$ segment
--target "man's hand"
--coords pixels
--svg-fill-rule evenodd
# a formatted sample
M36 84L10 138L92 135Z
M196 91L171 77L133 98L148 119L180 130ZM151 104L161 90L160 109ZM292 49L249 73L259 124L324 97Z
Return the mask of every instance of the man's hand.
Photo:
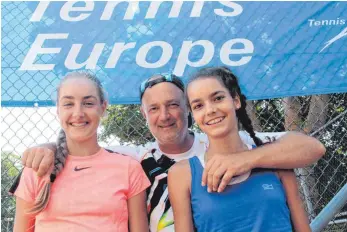
M251 170L253 168L254 160L255 156L249 155L247 151L231 155L215 155L206 163L202 178L202 186L205 186L207 184L209 192L214 191L222 192L225 188L230 182L233 177L244 174Z
M53 165L54 159L54 154L55 150L49 149L47 144L45 147L37 147L29 148L25 150L22 156L22 164L27 167L30 168L35 169L33 170L37 171L37 175L41 177L47 174L47 172L51 169L49 168Z
M302 168L315 162L325 154L325 148L321 142L314 138L297 132L287 132L286 134L276 141L254 149L226 156L214 155L212 157L206 164L202 179L202 185L207 184L210 191L223 191L226 186L231 180L233 176L244 174L254 168L287 169Z

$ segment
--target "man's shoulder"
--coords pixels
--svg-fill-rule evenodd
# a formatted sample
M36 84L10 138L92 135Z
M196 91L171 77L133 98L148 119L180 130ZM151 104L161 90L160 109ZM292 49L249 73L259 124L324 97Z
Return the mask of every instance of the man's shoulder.
M159 147L157 141L153 141L155 142L149 142L140 147L138 147L142 150L146 150L157 149Z
M139 164L139 161L137 160L132 156L123 154L124 153L117 152L107 149L102 149L102 155L97 156L93 159L90 160L90 165L95 165L95 167L103 168L110 167L110 170L114 170L114 166L122 168L127 168L134 165Z
M256 135L262 137L267 137L278 138L282 136L287 133L286 131L282 132L263 132L255 131ZM208 141L208 138L206 134L199 132L193 132L195 136L199 139L204 141ZM246 131L242 130L240 131L239 132L240 136L249 136L249 135Z
M141 155L143 147L141 146L109 146L105 148L108 152L114 153L118 153L124 155L129 156L139 161L141 160Z

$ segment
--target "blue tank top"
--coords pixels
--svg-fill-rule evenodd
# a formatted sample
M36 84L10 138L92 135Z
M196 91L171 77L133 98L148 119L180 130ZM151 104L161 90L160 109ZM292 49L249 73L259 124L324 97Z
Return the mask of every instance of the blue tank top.
M221 193L207 193L207 187L201 187L201 181L203 169L200 160L196 157L189 158L192 179L191 186L191 201L194 224L198 232L269 232L285 232L292 231L290 217L290 213L286 203L286 196L282 185L279 179L275 173L270 171L252 172L248 179L240 183L229 186Z

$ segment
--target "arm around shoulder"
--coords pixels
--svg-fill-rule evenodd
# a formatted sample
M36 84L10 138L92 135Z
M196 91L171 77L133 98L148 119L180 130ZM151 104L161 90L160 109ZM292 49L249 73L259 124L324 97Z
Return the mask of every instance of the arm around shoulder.
M299 132L289 131L291 132L288 132L284 135L280 137L278 141L283 141L284 139L287 144L293 144L291 145L295 148L292 148L293 151L296 147L298 151L296 155L298 156L302 156L306 157L307 161L307 163L303 163L304 166L309 165L317 161L321 158L322 158L326 151L326 149L324 145L317 139Z
M137 160L137 161L141 161L139 152L138 151L137 152L138 148L129 146L109 146L105 148L114 152L119 153L124 155L129 156Z
M193 232L194 230L191 207L190 193L191 177L189 164L188 160L183 160L185 161L181 161L170 168L168 175L168 185L170 202L173 209L174 217L174 224L176 232Z
M253 154L253 167L266 168L277 168L286 169L301 168L312 164L322 157L325 153L325 148L322 143L318 140L312 137L303 134L298 132L288 132L282 136L276 141L253 150L248 152Z

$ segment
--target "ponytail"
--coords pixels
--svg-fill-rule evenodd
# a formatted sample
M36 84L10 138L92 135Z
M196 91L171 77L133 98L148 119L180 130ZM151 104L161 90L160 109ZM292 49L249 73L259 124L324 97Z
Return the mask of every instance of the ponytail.
M27 212L31 214L36 214L41 212L42 211L47 207L50 197L51 186L55 180L57 175L62 171L65 164L68 153L68 151L65 132L61 129L59 133L56 145L56 150L54 163L54 167L52 172L50 175L49 182L47 182L37 197L33 207Z
M250 136L253 140L256 146L262 146L263 144L263 143L255 134L252 123L247 113L246 108L246 98L242 93L240 96L241 107L237 110L236 111L236 115L243 128L244 129L248 132Z

